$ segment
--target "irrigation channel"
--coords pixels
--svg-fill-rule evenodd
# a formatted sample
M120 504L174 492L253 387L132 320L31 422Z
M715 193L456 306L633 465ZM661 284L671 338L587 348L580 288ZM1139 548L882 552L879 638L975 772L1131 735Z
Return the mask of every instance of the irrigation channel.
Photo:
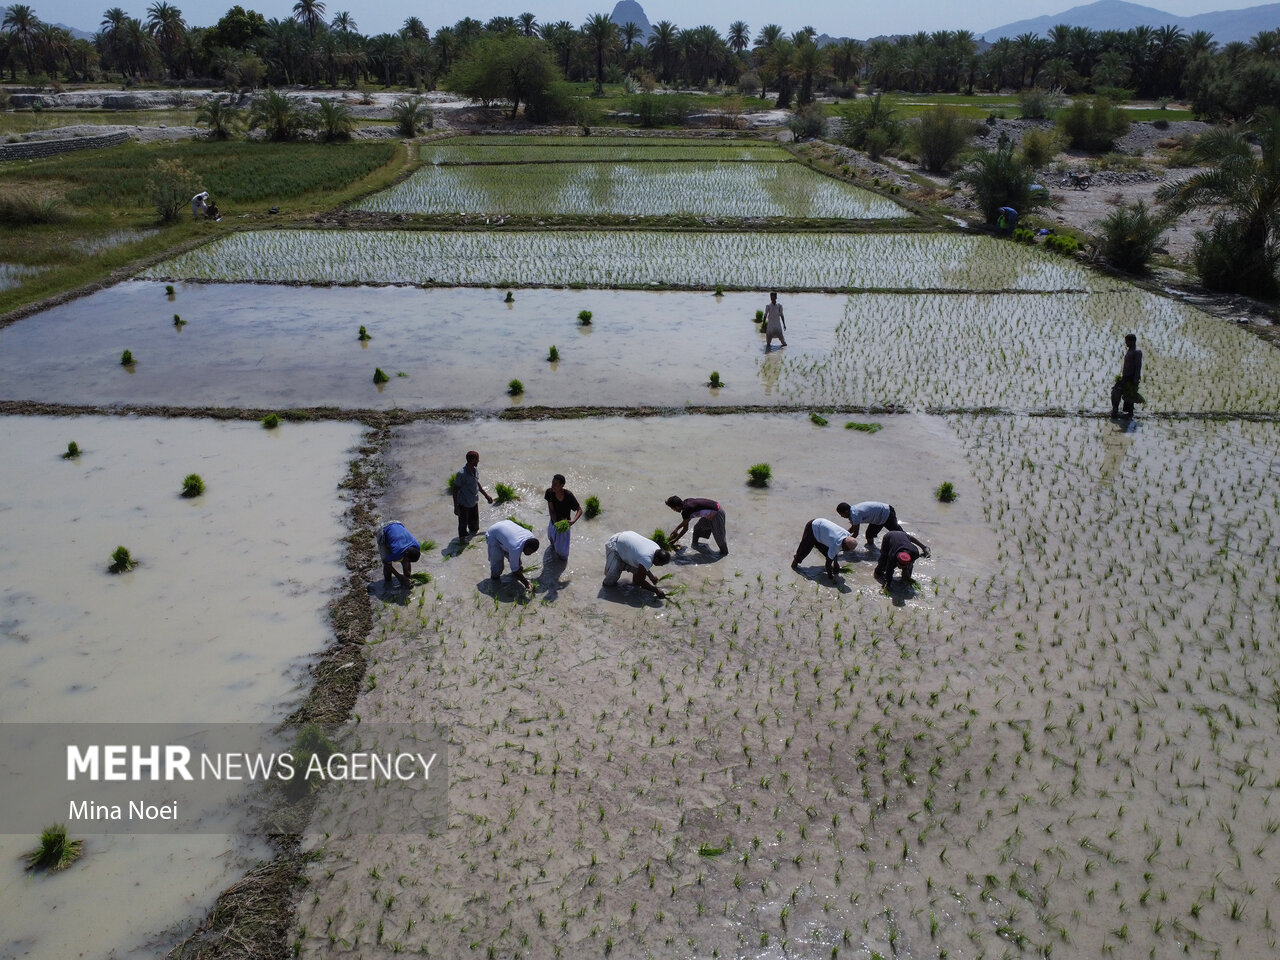
M437 724L448 731L448 814L380 833L343 826L354 795L331 796L291 863L307 880L274 944L297 955L690 956L1270 955L1277 947L1269 907L1280 879L1280 816L1269 806L1280 764L1271 754L1280 721L1280 503L1276 503L1276 351L1242 329L1056 257L995 240L954 235L352 232L240 233L117 286L0 328L0 415L19 455L0 465L0 663L7 678L1 720L282 720L315 692L309 667L335 639L330 600L361 604L360 635L321 662L322 679L359 662L350 713L364 724ZM177 838L86 835L86 857L63 875L24 876L18 856L32 838L6 836L0 954L31 957L164 955L265 848L248 832ZM528 560L533 593L490 581L483 543L457 544L447 481L473 447L488 491L503 482L515 499L481 509L481 526L509 517L545 530L544 491L556 471L603 512L575 526L567 562L540 550ZM866 498L893 503L903 524L933 548L911 584L884 588L871 577L877 554L860 542L833 580L815 557L789 567L806 521ZM669 599L601 585L603 543L617 530L672 529L668 495L716 497L729 513L729 554L687 545L661 573ZM371 546L376 521L395 517L428 543L412 591L385 589ZM1099 417L1128 331L1145 347L1147 408L1132 423ZM783 287L789 346L767 353L753 314L765 304L761 284ZM104 572L113 546L127 543L142 563L122 576ZM769 463L770 485L750 487L746 467ZM184 474L204 477L202 496L180 497ZM946 481L960 496L946 505L934 493Z

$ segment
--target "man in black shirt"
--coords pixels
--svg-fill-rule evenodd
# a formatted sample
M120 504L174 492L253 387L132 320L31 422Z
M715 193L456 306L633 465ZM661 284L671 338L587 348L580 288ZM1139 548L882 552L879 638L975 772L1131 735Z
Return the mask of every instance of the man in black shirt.
M1116 380L1111 392L1111 417L1118 417L1121 400L1123 400L1123 412L1125 417L1132 417L1134 412L1134 402L1145 402L1138 391L1141 376L1143 353L1136 347L1136 334L1129 334L1125 336L1126 351L1124 355L1121 374Z
M669 534L669 539L673 546L681 538L688 528L691 521L696 519L692 533L692 545L696 547L702 538L713 537L721 555L728 555L725 513L718 502L705 498L682 498L673 495L667 499L666 504L673 510L681 514L681 523Z
M922 555L926 557L930 555L929 548L916 538L902 530L888 531L881 539L880 555L875 571L875 577L884 579L886 586L892 581L893 572L896 567L902 568L902 579L904 583L911 580L914 562Z

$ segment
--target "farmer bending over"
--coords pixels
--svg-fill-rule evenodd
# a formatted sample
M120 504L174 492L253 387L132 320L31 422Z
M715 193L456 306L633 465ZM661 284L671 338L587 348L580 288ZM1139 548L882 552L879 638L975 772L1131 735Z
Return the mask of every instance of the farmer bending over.
M633 531L625 531L614 534L606 543L604 586L616 586L624 572L632 572L634 586L648 590L661 599L666 594L659 588L657 579L651 572L651 567L666 565L670 559L670 554L653 541Z
M691 545L696 548L702 539L710 537L714 538L721 556L728 555L726 532L726 514L718 502L707 498L682 498L673 495L666 500L666 506L681 514L681 522L671 533L668 538L673 546L679 541L689 527L690 521L696 519L692 532Z
M382 562L384 585L391 585L393 574L405 589L411 588L412 563L420 559L421 549L418 541L403 524L397 521L391 521L380 527L374 536ZM396 561L401 563L403 572L396 572L393 565Z
M489 527L485 534L488 550L488 557L490 565L490 579L495 582L501 579L504 562L509 563L513 577L526 591L532 588L522 569L523 557L536 553L540 545L538 540L531 531L510 520L500 520Z

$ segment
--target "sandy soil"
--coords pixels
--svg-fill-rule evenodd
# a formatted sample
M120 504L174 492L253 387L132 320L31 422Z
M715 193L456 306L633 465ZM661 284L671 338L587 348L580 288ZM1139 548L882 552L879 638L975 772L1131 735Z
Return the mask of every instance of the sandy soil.
M407 597L384 595L370 686L356 710L365 720L431 719L451 727L449 828L438 835L326 838L298 914L301 955L486 952L490 956L767 957L998 955L1014 947L1041 953L1212 956L1227 942L1243 957L1275 951L1266 895L1280 860L1268 795L1280 772L1268 746L1276 731L1277 511L1253 499L1273 460L1275 425L1082 421L994 417L892 418L878 435L828 436L815 448L803 420L777 418L410 427L397 434L390 512L445 545L453 527L441 481L471 445L482 450L481 481L511 483L523 494L513 513L540 527L539 492L552 470L563 469L574 492L601 496L604 516L579 526L567 565L538 556L533 597L488 582L482 544L426 562L435 580ZM913 588L878 589L865 550L851 555L841 583L826 581L813 557L798 575L786 565L805 519L833 513L835 500L879 496L894 500L905 523L935 548ZM668 493L722 497L729 512L730 556L686 551L671 569L669 601L599 586L602 541L616 529L671 527ZM745 487L743 467L768 458L778 479L767 492ZM929 494L941 478L955 482L961 499L943 508ZM485 507L483 524L509 512Z

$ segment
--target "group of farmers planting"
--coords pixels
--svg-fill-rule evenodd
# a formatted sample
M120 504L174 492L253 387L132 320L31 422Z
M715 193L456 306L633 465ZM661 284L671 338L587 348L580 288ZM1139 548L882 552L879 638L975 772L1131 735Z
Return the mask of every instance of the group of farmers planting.
M855 550L860 526L866 525L865 543L869 549L883 528L876 577L888 584L895 569L901 569L903 581L910 581L915 560L931 555L927 546L900 526L894 506L869 500L853 505L841 502L836 512L849 523L848 530L832 521L818 517L806 523L801 540L790 565L796 570L816 546L824 555L826 573L835 579L839 574L839 558L844 550ZM714 541L721 557L728 554L726 515L719 502L708 498L671 496L664 503L681 517L679 523L666 537L666 546L631 530L615 533L605 544L604 586L615 587L624 573L631 573L633 585L665 598L652 568L666 565L686 532L690 532L694 549L705 539ZM533 590L523 570L523 559L541 549L541 542L532 530L508 518L493 523L485 533L491 580L500 581L505 565L524 590ZM407 589L411 586L412 564L421 558L420 543L399 520L382 524L376 536L386 586L396 580ZM479 497L495 502L478 478L479 452L468 451L465 464L452 483L453 509L458 520L458 544L463 545L479 533ZM565 487L565 477L557 473L545 493L549 516L546 536L556 557L563 562L569 558L572 526L583 517L583 508L574 494Z

